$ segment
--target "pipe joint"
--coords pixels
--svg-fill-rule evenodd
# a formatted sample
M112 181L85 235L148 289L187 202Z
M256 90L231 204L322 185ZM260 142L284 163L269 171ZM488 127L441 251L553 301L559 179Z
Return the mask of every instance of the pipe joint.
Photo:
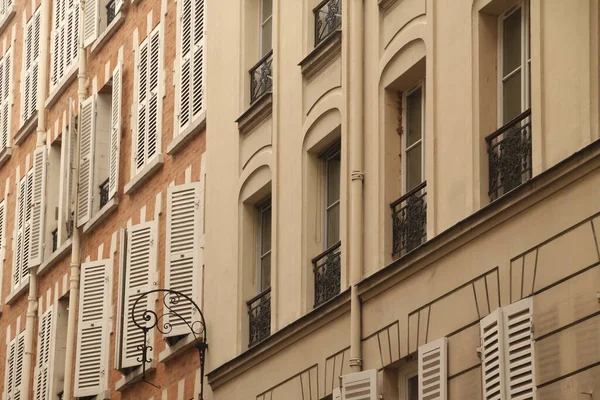
M361 171L352 171L351 176L351 180L354 181L358 180L363 181L364 181L364 173Z
M350 367L361 367L362 365L362 358L357 357L353 357L349 359L349 363Z

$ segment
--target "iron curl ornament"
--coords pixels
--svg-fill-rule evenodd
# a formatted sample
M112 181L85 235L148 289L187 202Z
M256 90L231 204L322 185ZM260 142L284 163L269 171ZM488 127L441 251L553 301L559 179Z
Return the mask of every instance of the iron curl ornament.
M149 342L149 334L154 328L164 335L171 333L175 324L187 326L195 341L195 347L198 351L200 363L200 387L199 400L203 400L203 390L205 359L206 351L208 347L206 340L206 325L203 314L200 308L190 297L183 293L168 289L154 289L143 293L135 300L131 312L132 321L137 328L143 332L143 343L136 348L140 351L140 357L136 359L142 364L142 381L160 389L160 386L146 380L146 364L153 361L148 352L153 350L153 346ZM147 308L149 296L155 294L162 294L163 312L160 316L156 311ZM182 314L180 309L189 304L199 317L193 321L188 320Z

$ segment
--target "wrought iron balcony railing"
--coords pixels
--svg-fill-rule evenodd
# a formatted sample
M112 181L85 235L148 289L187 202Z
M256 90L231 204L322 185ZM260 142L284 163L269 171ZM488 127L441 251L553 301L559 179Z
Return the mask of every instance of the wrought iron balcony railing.
M342 0L325 0L314 9L315 25L315 47L319 45L322 41L330 35L341 26L342 20Z
M109 179L107 179L99 186L100 194L100 208L104 207L108 202L109 196Z
M52 238L52 252L56 251L58 247L58 228L57 228L51 232Z
M532 148L531 125L531 110L529 109L518 116L492 134L486 137L489 159L489 193L490 201L493 201L530 179L532 170Z
M107 27L114 20L116 13L116 0L109 0L106 5L107 23Z
M251 97L250 102L253 103L263 95L272 91L272 56L273 54L271 50L254 66L249 70L250 78L250 83Z
M271 288L268 288L247 302L249 317L249 346L252 346L270 336L271 330Z
M341 242L338 242L312 260L314 276L314 307L317 307L331 299L340 293L341 267Z
M393 243L392 254L393 257L402 256L421 245L426 241L427 227L427 199L426 182L423 182L416 187L391 204L392 213L393 231L392 239Z

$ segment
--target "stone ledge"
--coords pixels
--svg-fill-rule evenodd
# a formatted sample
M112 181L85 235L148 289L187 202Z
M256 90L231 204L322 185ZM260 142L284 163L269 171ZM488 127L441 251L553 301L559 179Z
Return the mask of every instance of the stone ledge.
M21 127L13 138L14 144L20 145L30 133L34 131L37 126L38 118L38 113L36 112L24 123L23 123Z
M142 377L143 370L141 365L124 374L122 378L115 383L115 390L120 392L126 389L132 385L136 383L141 381ZM146 374L150 373L156 370L157 363L155 359L146 366Z
M240 134L245 134L251 131L272 114L272 93L269 92L264 94L251 105L247 111L246 111L236 120Z
M91 46L89 51L94 55L96 55L116 32L120 26L124 23L125 19L124 10L120 10L115 16L113 20L97 38Z
M15 5L13 3L8 9L5 14L4 18L0 21L0 34L2 34L5 29L8 25L12 18L16 13Z
M394 4L399 0L378 0L378 4L381 11L386 11Z
M5 147L0 153L0 167L4 165L10 158L12 154L12 148L9 147Z
M40 276L48 272L51 268L53 266L59 262L65 255L69 253L72 245L72 238L69 238L56 250L52 253L50 257L45 262L41 264L37 271L37 275Z
M49 108L53 106L60 97L66 90L70 84L74 81L77 76L78 72L78 65L76 62L67 73L63 77L61 81L54 89L49 95L45 103L45 108Z
M84 224L83 229L83 233L88 233L94 230L99 224L101 222L112 213L112 211L116 210L118 206L118 199L116 196L111 199L89 220Z
M145 165L145 167L139 172L125 185L124 189L124 193L128 195L132 195L138 190L142 183L151 177L153 173L163 166L164 162L164 155L160 153L155 155L153 159Z
M342 34L341 29L337 29L324 40L316 47L298 64L301 68L301 71L305 78L310 79L339 55L341 55L341 50Z
M194 336L191 333L186 335L173 345L171 346L167 345L163 351L159 353L158 361L164 363L181 354L185 351L190 349L195 344L196 340Z
M195 118L193 122L189 126L174 137L167 147L167 154L172 155L176 154L183 148L186 143L198 134L205 128L206 124L206 112L202 112L200 115Z
M29 287L29 275L25 280L20 286L15 289L7 296L5 300L5 304L9 305L16 301L22 294L26 293Z

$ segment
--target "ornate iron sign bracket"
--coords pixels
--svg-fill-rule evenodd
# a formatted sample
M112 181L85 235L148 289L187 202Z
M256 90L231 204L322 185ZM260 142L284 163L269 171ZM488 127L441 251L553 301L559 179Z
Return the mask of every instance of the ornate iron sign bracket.
M138 346L141 354L137 360L142 363L142 381L143 381L157 388L161 387L151 382L146 379L146 363L152 362L148 352L153 350L153 346L148 342L149 334L155 327L161 334L165 335L171 332L173 328L173 320L181 321L187 326L190 332L194 336L195 342L195 347L198 351L200 363L200 387L199 400L203 400L203 390L205 357L208 346L206 339L206 326L203 314L197 304L188 296L180 292L168 289L155 289L141 294L136 300L133 305L131 313L132 320L136 327L143 331L143 344ZM163 295L163 314L159 315L154 311L146 308L148 301L148 297L155 293L159 293ZM176 310L177 306L184 303L189 303L197 313L199 315L199 319L195 321L188 321ZM164 319L168 316L168 320Z

